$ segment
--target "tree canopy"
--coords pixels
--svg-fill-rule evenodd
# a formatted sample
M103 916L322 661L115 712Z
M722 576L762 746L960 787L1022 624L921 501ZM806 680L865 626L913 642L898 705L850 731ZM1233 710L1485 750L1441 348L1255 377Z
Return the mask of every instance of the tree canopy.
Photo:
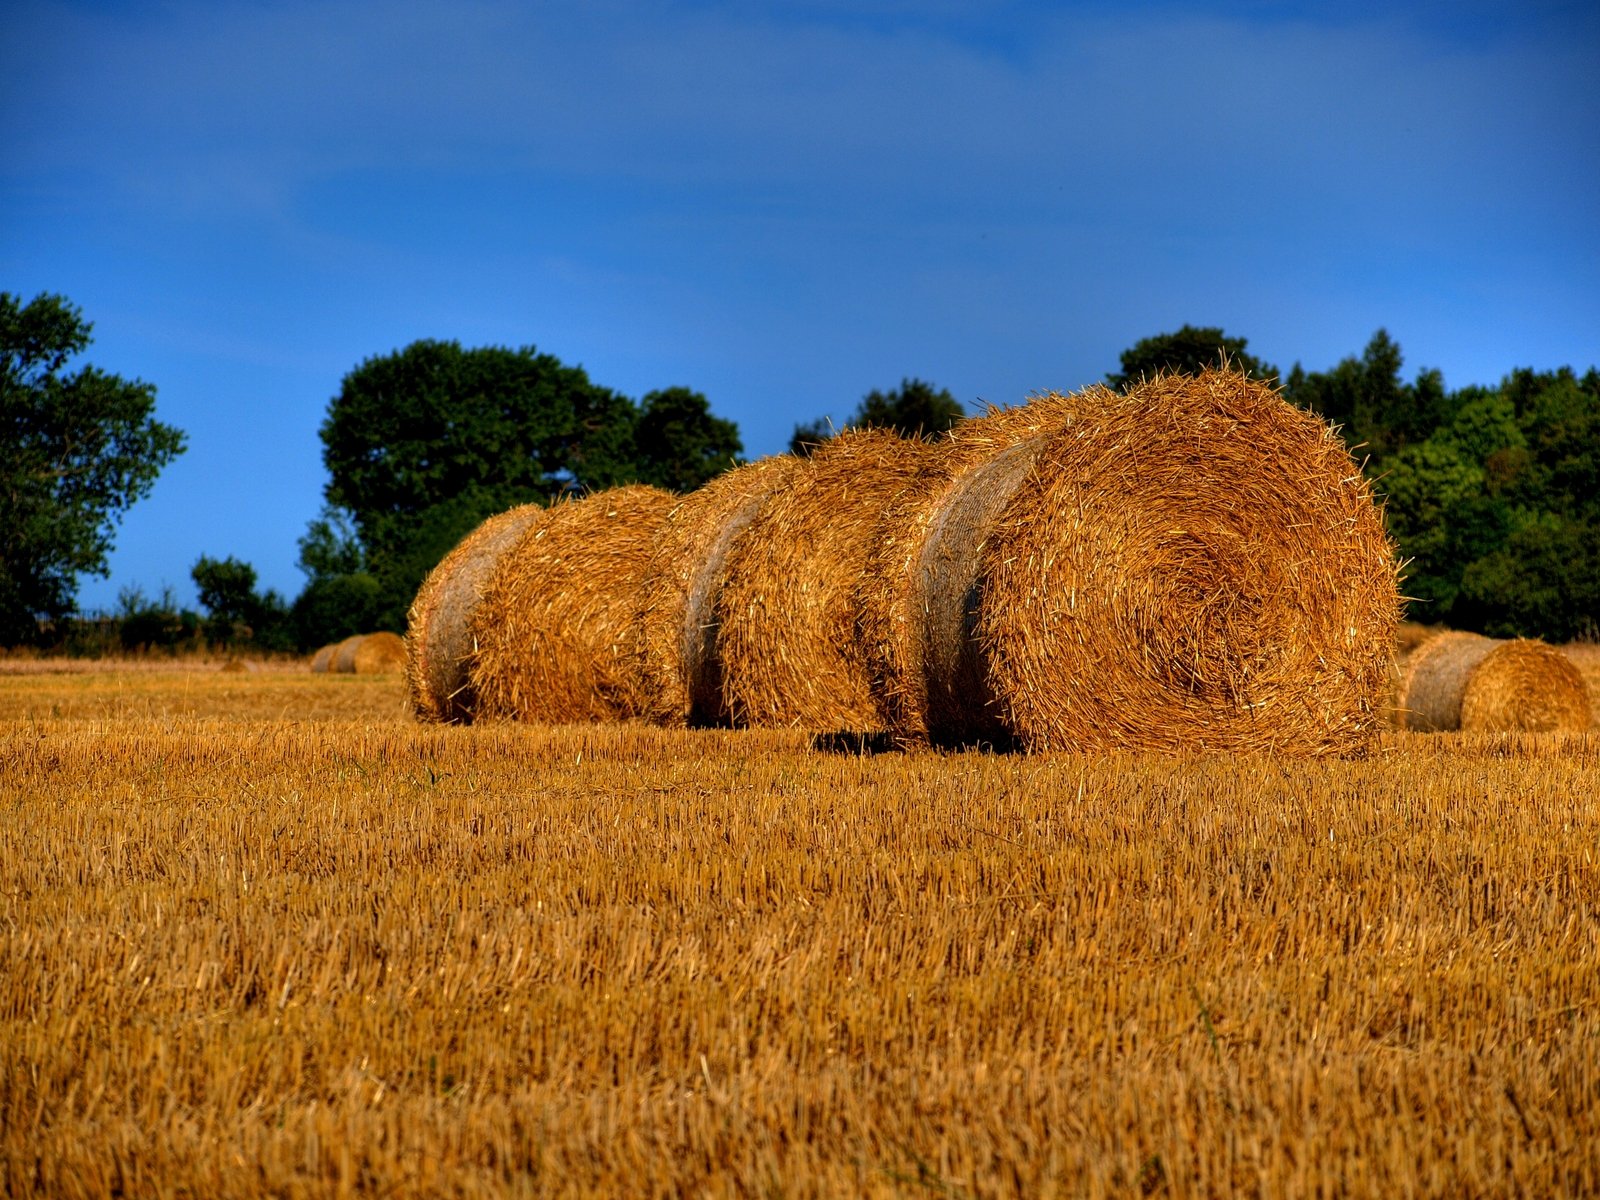
M1196 327L1185 324L1177 331L1142 339L1120 354L1121 371L1108 374L1106 378L1112 388L1123 388L1160 372L1196 374L1223 361L1231 362L1236 368L1256 378L1267 379L1277 377L1276 368L1266 364L1247 352L1247 339L1227 337L1218 327Z
M43 293L25 305L11 293L0 293L0 643L14 644L35 639L41 621L57 621L74 610L79 576L106 573L115 527L125 509L149 493L161 470L186 447L183 432L154 419L156 389L146 382L126 380L88 364L70 372L67 365L91 344L92 324L64 297Z
M845 428L877 428L893 430L903 437L932 436L944 432L965 418L965 410L950 392L917 378L905 378L899 386L886 392L874 390L866 395L845 424ZM790 444L791 453L806 455L833 436L833 431L826 421L818 420L796 426Z

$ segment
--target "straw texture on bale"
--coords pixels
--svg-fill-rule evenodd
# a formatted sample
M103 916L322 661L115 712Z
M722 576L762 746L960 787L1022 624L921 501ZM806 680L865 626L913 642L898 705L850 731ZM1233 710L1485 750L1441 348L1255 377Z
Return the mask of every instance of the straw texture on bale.
M330 643L317 650L310 661L310 670L314 673L327 673L331 668L333 660L338 647L338 643Z
M857 594L886 509L936 453L934 444L879 430L846 430L793 468L787 487L768 496L727 554L725 578L715 603L724 702L734 725L805 728L817 732L877 732L885 729L885 717L857 636Z
M1600 643L1578 642L1559 647L1566 658L1576 667L1584 683L1590 707L1591 727L1600 726Z
M783 454L736 467L679 500L660 527L644 572L635 624L639 676L644 698L644 714L651 722L669 726L727 726L733 719L724 692L715 601L725 580L728 555L767 499L786 486L802 460Z
M1197 376L1158 376L1117 395L1101 387L1075 397L1048 396L1042 428L955 473L930 495L922 533L909 547L909 612L922 616L906 663L920 662L927 719L894 732L939 743L995 742L1031 749L1255 750L1307 755L1367 753L1376 737L1399 611L1395 558L1369 487L1334 431L1318 418L1290 406L1270 387L1231 370L1209 370Z
M1588 727L1590 718L1589 698L1578 669L1556 648L1532 639L1497 640L1470 633L1452 632L1433 638L1408 660L1400 704L1406 727L1414 731L1531 732L1581 731Z
M629 719L642 714L643 702L633 628L641 580L657 531L679 499L667 490L632 485L553 505L500 556L467 623L475 649L469 672L479 718L509 719L548 724Z
M488 578L504 553L547 511L542 505L526 504L488 518L452 549L425 579L408 611L406 679L413 712L423 722L464 723L472 721L477 703L470 682L470 661L474 650L469 625Z
M391 631L379 631L368 634L358 643L352 656L352 671L357 674L380 674L403 671L407 661L407 653L404 638Z
M336 645L329 667L330 672L346 674L355 672L355 654L366 634L356 634L344 639Z

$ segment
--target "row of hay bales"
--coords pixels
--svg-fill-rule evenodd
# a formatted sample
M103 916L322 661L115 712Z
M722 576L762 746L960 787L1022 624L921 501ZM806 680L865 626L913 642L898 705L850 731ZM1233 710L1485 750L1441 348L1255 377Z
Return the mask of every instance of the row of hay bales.
M401 671L405 668L407 657L406 643L401 636L389 631L353 635L338 642L321 647L311 658L310 669L316 673L338 673L375 674Z
M1046 395L966 421L936 441L908 440L880 431L846 431L805 460L784 455L741 466L685 497L638 485L496 515L461 542L422 585L409 614L407 682L417 716L435 722L509 719L546 722L643 719L671 726L791 726L823 733L885 734L904 744L995 744L1031 749L1265 750L1312 755L1365 753L1380 730L1399 607L1395 556L1366 480L1326 423L1289 405L1270 387L1225 369L1194 376L1162 376L1127 389Z
M1496 732L1576 732L1589 729L1600 714L1600 646L1585 643L1553 646L1537 639L1500 639L1406 623L1397 640L1395 723L1402 728L1423 732L1455 731Z

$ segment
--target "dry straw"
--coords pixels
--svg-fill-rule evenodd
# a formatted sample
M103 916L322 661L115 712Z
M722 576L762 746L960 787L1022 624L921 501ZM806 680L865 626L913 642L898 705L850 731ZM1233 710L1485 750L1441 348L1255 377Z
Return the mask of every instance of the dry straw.
M638 606L637 593L656 533L678 499L672 493L646 486L629 486L555 504L500 556L467 623L475 649L469 672L479 717L549 723L618 720L639 716L643 707L632 628Z
M732 723L732 714L724 694L715 602L723 584L730 550L743 535L765 501L787 485L801 461L791 455L769 457L730 470L679 501L659 528L640 588L635 626L639 676L644 697L644 715L657 724L672 726L724 726Z
M1566 644L1559 649L1577 669L1584 682L1590 706L1591 726L1600 726L1600 643L1588 642Z
M314 673L325 673L330 670L338 647L338 643L330 643L317 650L310 661L310 670Z
M355 654L366 634L354 634L336 644L328 669L332 672L346 674L355 672Z
M1558 650L1534 639L1499 640L1455 631L1433 638L1409 659L1402 687L1401 708L1406 727L1415 731L1530 732L1578 731L1588 728L1590 717L1589 699L1580 671Z
M352 671L357 674L381 674L403 671L407 661L406 643L401 636L391 631L378 631L367 635L361 639L352 656Z
M1395 558L1369 487L1336 434L1322 420L1290 406L1270 387L1230 370L1208 370L1199 376L1157 376L1119 395L1103 388L1037 400L1044 418L942 473L928 494L919 529L901 553L910 574L884 581L909 589L897 607L914 615L901 639L900 736L943 743L991 742L1037 749L1261 750L1300 754L1362 754L1375 739L1399 611Z
M471 722L476 705L468 671L473 648L469 626L486 582L503 554L547 511L542 505L526 504L488 518L451 550L425 579L408 612L406 680L413 710L420 720L447 723Z
M821 732L877 732L885 728L885 713L874 691L872 674L857 637L857 596L886 509L937 453L933 444L881 430L846 430L793 468L787 486L767 497L726 556L725 578L714 603L724 703L734 724L795 727Z

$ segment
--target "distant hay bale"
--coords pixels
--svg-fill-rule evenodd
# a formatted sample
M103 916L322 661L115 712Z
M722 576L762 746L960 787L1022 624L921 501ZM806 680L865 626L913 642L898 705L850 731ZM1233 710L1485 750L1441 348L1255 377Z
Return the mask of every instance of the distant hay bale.
M526 504L488 518L458 543L439 563L422 583L408 611L406 681L413 711L420 720L443 723L471 722L476 706L469 670L473 647L469 625L488 578L508 548L516 543L547 511L542 505Z
M329 668L330 672L344 674L353 673L355 669L355 654L366 634L354 634L336 644Z
M635 626L639 676L644 699L643 715L655 723L670 726L727 726L733 721L724 693L716 601L725 580L728 554L768 498L788 484L802 460L783 454L736 467L679 500L660 526L639 589Z
M1578 642L1560 646L1561 652L1577 669L1584 682L1590 707L1591 727L1600 726L1600 643Z
M352 671L357 675L380 674L403 671L406 665L407 653L405 642L401 636L391 631L378 631L366 635L358 643L352 656Z
M1401 708L1406 727L1414 731L1543 732L1579 731L1588 728L1590 717L1589 699L1580 672L1560 651L1534 639L1497 640L1470 633L1452 632L1435 637L1409 659L1402 688Z
M310 670L314 673L326 673L331 669L334 657L338 647L338 643L331 643L318 649L312 657L310 663Z
M1440 634L1448 631L1439 626L1431 626L1408 620L1402 622L1397 626L1395 643L1397 656L1403 659L1418 650L1426 643Z
M481 598L467 622L475 651L468 671L480 718L556 723L629 719L642 713L644 699L638 677L633 629L639 584L657 531L679 498L658 488L632 485L553 505L502 553L483 584Z
M1226 369L1196 376L1159 376L1117 394L1099 387L1073 397L1043 397L1045 419L1031 435L1000 437L991 453L932 476L918 530L899 552L911 571L895 582L909 591L898 607L911 615L899 661L921 679L899 685L912 717L895 734L945 744L989 742L1031 749L1255 750L1310 755L1366 753L1374 741L1399 612L1395 557L1369 488L1341 441L1323 421L1286 403L1271 387Z
M937 453L933 444L879 429L846 430L792 468L786 487L767 496L727 554L725 578L715 603L723 692L729 718L737 725L798 727L826 733L882 731L886 719L858 640L857 595L886 508Z

